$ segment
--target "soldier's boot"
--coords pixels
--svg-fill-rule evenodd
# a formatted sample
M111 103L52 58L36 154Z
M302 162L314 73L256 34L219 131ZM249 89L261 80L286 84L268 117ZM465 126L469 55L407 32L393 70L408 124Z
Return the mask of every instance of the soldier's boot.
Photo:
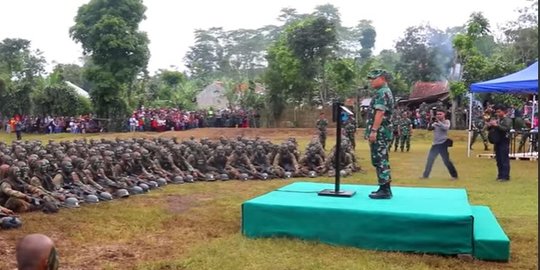
M380 190L374 193L368 195L372 199L390 199L392 198L392 194L390 186L390 184L389 182L385 184L380 186Z

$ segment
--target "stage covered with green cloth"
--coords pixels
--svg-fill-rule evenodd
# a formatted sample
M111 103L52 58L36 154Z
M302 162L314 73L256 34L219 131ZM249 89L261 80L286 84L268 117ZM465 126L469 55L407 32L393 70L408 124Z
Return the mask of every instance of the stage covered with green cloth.
M248 237L294 237L302 239L318 241L330 244L358 247L365 249L451 255L462 254L475 255L475 242L481 241L480 259L507 261L509 256L509 241L489 209L485 207L477 211L473 211L474 207L469 205L466 190L462 189L436 188L392 187L394 197L390 200L373 200L367 196L377 186L355 185L342 185L341 190L356 191L356 195L349 197L338 197L318 196L318 192L324 189L334 189L334 184L297 182L247 201L242 204L242 233ZM475 239L476 233L486 239ZM475 223L481 224L482 228L475 227ZM480 218L484 222L474 222Z

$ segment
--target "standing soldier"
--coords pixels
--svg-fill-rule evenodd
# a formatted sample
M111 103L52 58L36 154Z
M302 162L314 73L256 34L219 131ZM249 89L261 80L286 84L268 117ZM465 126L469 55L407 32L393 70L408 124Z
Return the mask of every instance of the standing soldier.
M353 118L355 117L350 117L347 122L345 126L345 132L346 136L349 140L353 149L355 150L355 146L356 146L355 142L356 124L356 120Z
M472 150L472 146L475 142L478 136L479 134L484 144L484 149L485 151L489 150L487 137L485 133L485 124L483 115L480 114L475 117L472 122L472 127L473 135L470 144L469 148Z
M372 164L376 169L379 187L377 191L371 193L369 197L373 199L388 199L392 198L392 194L390 186L391 176L388 149L388 145L392 137L392 127L391 118L394 105L394 98L392 92L387 84L391 75L384 70L379 69L369 72L368 77L372 88L376 90L375 94L371 101L367 126L364 137L369 140L371 152L371 160Z
M322 145L324 150L326 150L325 145L326 147L326 142L327 130L328 122L326 118L324 113L320 113L320 116L316 123L316 126L319 132L319 138L320 142Z
M412 122L409 117L408 118L407 112L402 112L402 117L399 122L399 135L400 149L402 153L405 147L408 153L410 149L410 140L412 133ZM397 146L396 144L396 148L397 150Z
M397 151L399 144L399 139L400 137L399 132L399 128L400 118L399 114L395 113L392 116L392 121L391 119L392 125L392 139L390 140L389 149L390 151L392 148L393 145L394 147L394 151Z

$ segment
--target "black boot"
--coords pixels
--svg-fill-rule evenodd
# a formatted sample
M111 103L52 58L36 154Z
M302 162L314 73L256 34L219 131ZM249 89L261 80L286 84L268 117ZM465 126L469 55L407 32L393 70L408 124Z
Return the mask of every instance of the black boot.
M369 195L370 198L373 199L391 199L392 197L392 193L390 187L390 183L385 183L387 184L382 185L380 190L376 192Z
M379 193L381 190L383 185L379 185L379 187L376 191L372 191L371 194Z

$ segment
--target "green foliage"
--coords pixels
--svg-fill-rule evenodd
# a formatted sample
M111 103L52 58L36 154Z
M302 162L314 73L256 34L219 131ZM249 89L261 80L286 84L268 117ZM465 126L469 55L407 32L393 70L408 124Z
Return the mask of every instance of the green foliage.
M524 102L522 98L518 96L509 94L492 94L491 97L491 103L494 104L504 104L508 106L512 105L517 107L518 108L522 106Z
M80 7L75 18L75 25L70 28L70 36L82 45L84 54L90 57L91 65L85 68L84 75L93 85L90 95L98 116L116 119L123 119L128 113L127 100L130 100L131 91L127 91L135 79L137 75L145 70L149 58L148 39L145 33L138 30L139 23L145 18L144 13L146 9L141 0L121 0L115 1L93 0Z
M40 76L43 72L46 61L39 50L31 51L31 42L24 39L12 39L8 38L0 42L0 112L2 115L25 114L31 113L33 105L30 97L31 93L37 89L42 80Z
M353 96L357 90L355 89L356 83L356 67L354 59L336 59L326 64L326 71L329 87L329 88L334 90L338 96L345 97Z
M200 89L196 80L188 80L184 74L177 71L161 70L155 75L148 79L148 83L143 90L145 92L141 95L143 98L138 105L144 105L147 107L154 107L177 108L191 110L195 109L195 98Z
M464 82L451 82L449 88L450 94L452 98L455 98L462 95L467 93L468 91L467 87Z
M47 85L45 88L35 92L33 96L33 101L35 105L35 110L37 114L42 115L65 116L73 116L79 114L79 109L88 111L89 108L80 108L81 104L81 100L74 89L73 89L66 84L61 82L57 82L51 85Z

